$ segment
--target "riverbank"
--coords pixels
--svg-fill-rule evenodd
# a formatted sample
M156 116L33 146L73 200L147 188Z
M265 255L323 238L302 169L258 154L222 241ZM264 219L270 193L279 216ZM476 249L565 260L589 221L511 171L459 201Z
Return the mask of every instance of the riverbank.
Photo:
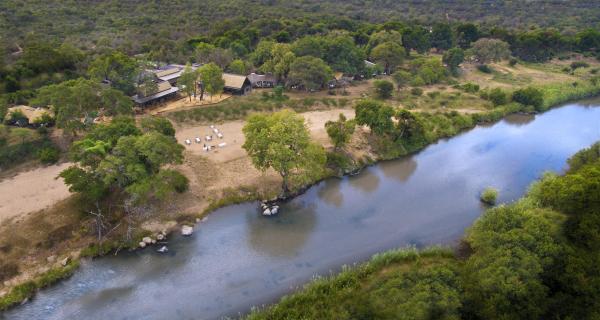
M353 158L355 166L355 168L360 168L380 160L393 158L415 152L423 148L427 145L442 138L446 138L473 127L478 123L482 123L499 120L506 115L512 113L522 111L522 106L512 104L481 114L469 115L473 121L471 123L462 121L468 116L463 115L457 116L452 114L431 118L436 121L455 119L451 127L447 126L443 128L445 130L437 130L439 126L434 126L435 134L426 144L412 146L412 149L406 148L399 150L394 150L395 154L388 154L382 153L372 147L377 145L371 144L370 137L368 130L359 130L353 139L358 140L351 151L356 151L359 157ZM277 181L275 178L271 187L274 187L275 193L269 194L268 189L259 190L250 186L244 186L230 189L214 199L204 199L205 203L204 207L192 214L187 213L182 215L166 217L169 219L175 218L178 223L195 223L196 219L200 219L212 210L229 204L243 202L265 198L270 198L277 193ZM327 175L318 180L337 175L340 171L334 166L327 174ZM79 245L84 244L84 246L80 246L78 250L86 246L86 242L93 239L81 237ZM581 95L581 89L571 91L573 95L578 99ZM97 254L110 252L109 247L105 247L101 250L98 250ZM296 186L296 191L300 191L305 190L307 186ZM76 258L78 254L67 254ZM140 240L136 238L131 242L135 243ZM592 92L597 92L597 87L593 87L594 91ZM142 233L135 236L141 238ZM310 185L314 184L318 181L313 181ZM568 97L569 91L565 91ZM120 245L115 242L115 245ZM108 241L105 243L112 243Z

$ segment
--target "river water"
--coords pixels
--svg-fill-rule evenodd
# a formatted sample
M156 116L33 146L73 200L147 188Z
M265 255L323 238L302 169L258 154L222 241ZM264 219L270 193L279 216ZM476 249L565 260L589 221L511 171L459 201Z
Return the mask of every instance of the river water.
M326 275L337 270L343 265L366 260L376 252L405 246L454 245L464 232L483 211L477 195L488 185L499 189L499 202L509 202L520 197L530 183L547 170L559 172L565 168L567 157L600 139L600 100L590 100L561 107L537 116L514 115L494 125L478 127L453 138L441 141L412 156L371 166L357 176L326 180L283 206L277 217L263 217L258 212L256 203L231 206L216 211L197 227L192 237L172 236L169 240L170 253L163 255L149 249L86 261L73 277L42 291L30 302L0 315L0 319L215 319L247 312L251 306L267 304L310 280L315 274Z

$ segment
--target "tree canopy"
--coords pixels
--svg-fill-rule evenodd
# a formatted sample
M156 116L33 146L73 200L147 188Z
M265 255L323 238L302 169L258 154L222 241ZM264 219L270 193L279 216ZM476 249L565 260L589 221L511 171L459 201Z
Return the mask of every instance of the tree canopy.
M272 168L283 178L282 186L283 196L289 194L291 181L301 182L321 175L326 158L323 148L317 144L311 142L309 132L304 122L304 118L289 110L283 110L269 115L263 114L254 114L249 117L243 129L245 140L243 147L251 158L255 167L263 171Z

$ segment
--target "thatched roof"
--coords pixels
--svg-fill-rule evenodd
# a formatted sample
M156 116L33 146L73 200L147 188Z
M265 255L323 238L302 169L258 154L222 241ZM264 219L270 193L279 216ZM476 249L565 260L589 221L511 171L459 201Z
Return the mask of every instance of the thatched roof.
M243 88L244 83L247 79L247 77L242 75L233 74L227 73L223 73L222 77L224 81L224 85L225 87L239 90Z

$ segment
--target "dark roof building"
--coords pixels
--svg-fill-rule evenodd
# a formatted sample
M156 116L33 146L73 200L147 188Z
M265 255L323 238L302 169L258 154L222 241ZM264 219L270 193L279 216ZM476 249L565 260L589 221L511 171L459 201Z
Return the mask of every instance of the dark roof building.
M224 90L233 94L241 94L241 95L245 94L251 90L252 86L247 76L227 73L223 73L222 77L224 81Z
M250 82L253 88L272 88L277 84L277 80L275 76L269 73L267 74L262 74L250 73L252 74L248 75L248 79Z
M163 101L172 97L179 91L179 87L174 87L167 81L159 81L157 84L157 89L153 94L144 95L139 93L133 96L132 98L137 105L143 106L161 101Z

